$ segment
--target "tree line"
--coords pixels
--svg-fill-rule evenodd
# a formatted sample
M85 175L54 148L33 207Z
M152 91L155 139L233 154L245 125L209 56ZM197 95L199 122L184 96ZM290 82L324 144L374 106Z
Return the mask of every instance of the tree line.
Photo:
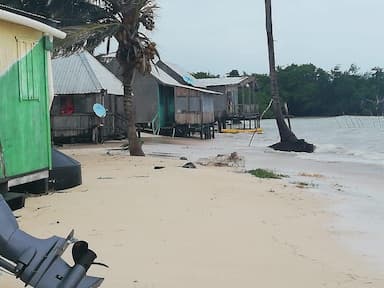
M343 71L337 66L329 72L317 67L312 64L307 64L301 65L294 64L277 68L277 74L279 81L279 91L283 102L286 102L289 108L289 113L295 116L327 116L350 115L384 115L384 72L383 68L375 67L370 72L364 73L360 73L357 65L351 65L349 69ZM261 74L253 74L258 81L259 90L258 95L261 111L267 106L271 98L270 87L270 80L269 75Z
M279 84L279 91L283 102L287 103L289 109L289 113L295 116L327 116L350 115L367 115L371 116L384 115L384 69L379 67L372 68L370 72L360 73L359 68L355 65L351 65L347 70L342 71L338 65L328 72L311 64L293 64L283 67L276 68ZM258 83L258 98L261 112L265 109L269 103L271 98L270 87L270 77L266 74L258 74L254 73ZM198 78L217 78L221 76L213 74L208 72L196 72L191 74ZM241 74L236 70L232 70L224 75L228 77L241 76L250 76L245 72ZM268 116L272 116L272 112L265 114Z

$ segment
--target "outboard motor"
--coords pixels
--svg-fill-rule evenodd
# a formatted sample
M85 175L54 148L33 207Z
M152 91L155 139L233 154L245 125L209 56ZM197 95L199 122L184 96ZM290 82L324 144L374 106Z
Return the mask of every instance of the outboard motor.
M92 250L88 249L88 244L84 241L75 242L73 230L66 239L55 236L47 239L38 239L26 233L19 229L17 222L6 202L0 194L0 266L22 280L27 285L37 288L92 288L99 287L103 281L103 278L93 277L85 275L93 263L97 256ZM67 264L61 257L66 248L73 243L72 255L75 263L73 267Z

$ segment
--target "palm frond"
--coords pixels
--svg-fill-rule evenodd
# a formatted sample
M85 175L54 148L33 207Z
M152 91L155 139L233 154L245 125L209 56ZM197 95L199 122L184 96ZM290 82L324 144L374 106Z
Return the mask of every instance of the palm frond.
M102 0L100 6L103 6L112 9L116 11L121 11L122 0Z
M72 1L52 0L47 7L46 14L50 14L50 17L57 19L61 21L61 27L70 26L86 24L93 23L107 23L112 21L116 19L114 11L89 2L88 0L76 0Z
M55 40L55 48L54 55L66 55L71 54L84 49L90 51L92 51L98 46L107 38L116 33L121 29L121 23L109 23L105 24L90 24L78 26L67 27L63 29L67 34L67 37L62 40Z
M92 52L99 44L108 39L115 37L119 44L118 50L116 55L120 62L130 69L136 69L145 74L150 72L156 59L160 57L155 43L148 38L144 33L138 32L141 24L148 30L154 30L154 9L158 8L155 1L147 0L101 0L95 4L97 6L96 10L90 10L90 15L95 16L91 24L77 26L65 27L64 30L68 35L66 39L55 42L55 55L67 55L85 49ZM103 17L97 18L99 9L104 10L99 14ZM107 50L109 50L109 40L107 40ZM94 7L87 7L87 9L94 9ZM60 0L53 0L54 3Z
M5 5L10 7L19 9L23 8L23 2L20 0L0 0L0 4Z

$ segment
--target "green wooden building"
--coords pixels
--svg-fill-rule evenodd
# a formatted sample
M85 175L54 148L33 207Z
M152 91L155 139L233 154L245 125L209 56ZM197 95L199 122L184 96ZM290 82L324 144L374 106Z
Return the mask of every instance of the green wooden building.
M30 15L0 6L0 125L0 190L7 191L9 187L41 180L48 179L49 171L51 164L51 144L49 110L53 93L50 60L50 53L53 37L64 38L64 33L46 24L36 20Z
M214 96L222 93L193 86L193 84L188 82L187 77L182 74L160 60L152 70L151 75L143 76L137 73L133 85L134 91L136 95L136 122L140 124L151 123L153 130L158 133L165 132L171 130L181 136L186 136L193 132L203 132L207 134L214 124Z
M136 72L133 84L133 88L135 96L136 118L136 122L137 126L145 129L149 128L156 134L188 136L195 132L200 133L200 137L208 139L214 136L213 127L215 121L214 114L214 97L223 93L199 87L194 85L196 80L193 76L174 65L159 60L153 67L150 75L144 75ZM121 68L114 57L103 57L102 61L107 68L114 74L121 79Z

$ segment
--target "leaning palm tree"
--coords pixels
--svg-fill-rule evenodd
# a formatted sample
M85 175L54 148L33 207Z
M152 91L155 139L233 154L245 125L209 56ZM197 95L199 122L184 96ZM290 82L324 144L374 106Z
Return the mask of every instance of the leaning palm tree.
M61 28L69 35L62 41L56 41L55 54L71 54L83 49L92 51L108 38L108 44L113 36L117 40L118 46L116 57L121 67L124 90L124 108L127 120L127 132L130 154L136 156L145 156L136 132L134 98L132 84L136 71L145 74L151 71L153 61L158 54L155 43L139 30L143 27L151 32L154 28L154 12L157 7L156 2L149 0L52 0L41 0L17 1L0 0L1 3L33 13L39 13L59 21Z
M271 92L273 104L272 106L279 132L280 138L280 142L273 145L270 147L276 150L286 151L305 152L313 152L315 148L313 144L309 144L302 139L298 139L296 136L288 126L284 119L280 99L278 85L277 74L275 64L274 43L272 29L272 15L271 0L265 0L266 22L266 27L268 43L269 66L270 70Z

